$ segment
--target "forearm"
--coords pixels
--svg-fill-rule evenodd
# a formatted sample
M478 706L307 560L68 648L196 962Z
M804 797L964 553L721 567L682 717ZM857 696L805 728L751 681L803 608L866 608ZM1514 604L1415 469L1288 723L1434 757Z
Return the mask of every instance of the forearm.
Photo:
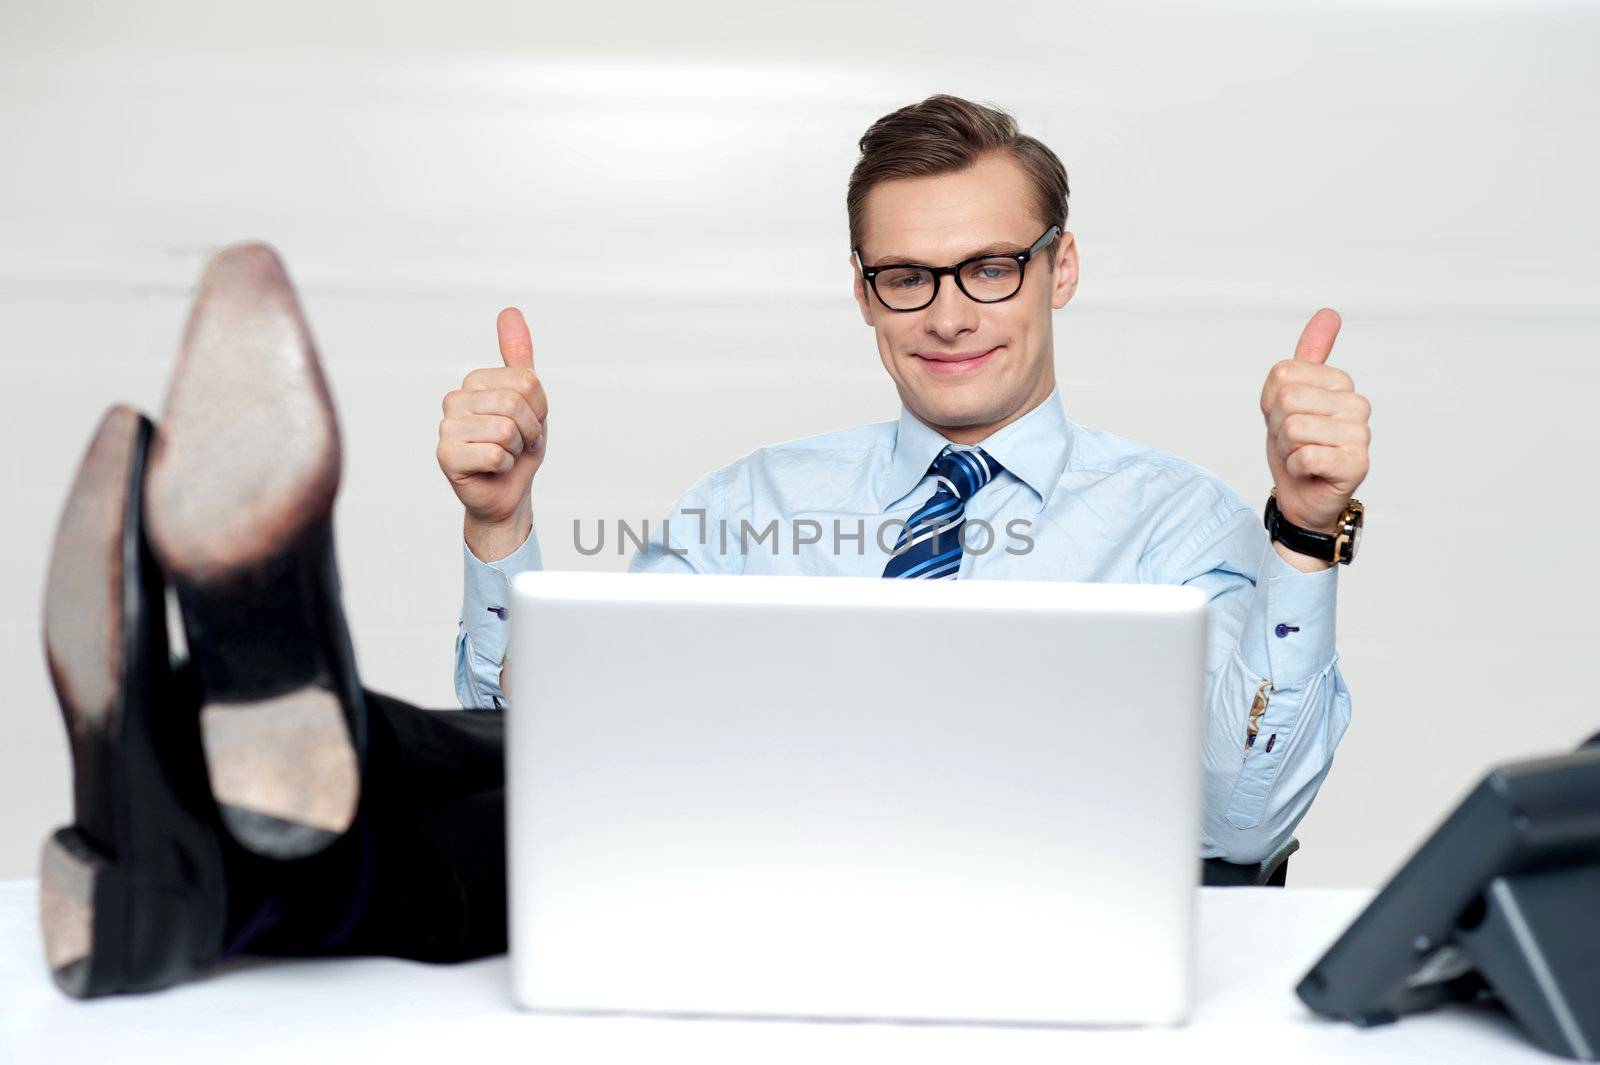
M464 545L463 603L455 646L455 685L458 697L465 708L502 709L506 702L501 675L504 663L508 632L511 581L518 573L543 568L536 534L530 528L522 541L509 553L492 563L485 563L468 544Z
M1334 641L1337 572L1300 570L1293 560L1264 551L1262 566L1232 646L1224 649L1208 679L1205 757L1205 810L1204 855L1247 863L1262 859L1288 840L1315 796L1349 720L1350 696L1336 665Z
M1331 661L1324 670L1287 688L1272 685L1271 678L1259 676L1237 659L1213 677L1208 693L1208 725L1204 758L1205 800L1202 855L1251 865L1265 858L1290 839L1331 767L1332 757L1350 719L1350 695L1336 664ZM1250 710L1254 705L1261 710L1252 733Z

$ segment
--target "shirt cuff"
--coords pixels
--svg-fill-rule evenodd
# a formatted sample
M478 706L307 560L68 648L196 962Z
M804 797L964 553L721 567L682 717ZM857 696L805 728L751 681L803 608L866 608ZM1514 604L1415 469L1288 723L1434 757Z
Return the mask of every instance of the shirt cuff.
M505 558L489 563L479 560L464 543L464 592L461 624L474 651L493 663L503 663L507 642L511 579L521 572L542 569L542 562L536 534L531 529L529 536L517 550Z
M1255 593L1241 633L1240 652L1245 665L1258 676L1269 679L1274 689L1296 689L1327 668L1335 657L1336 598L1339 564L1310 573L1297 570L1279 555L1269 540L1264 547Z

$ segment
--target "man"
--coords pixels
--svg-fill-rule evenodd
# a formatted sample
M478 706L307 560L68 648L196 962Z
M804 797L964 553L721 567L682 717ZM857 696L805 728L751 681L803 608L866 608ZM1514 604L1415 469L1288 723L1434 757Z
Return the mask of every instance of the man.
M832 574L927 579L1014 578L1190 584L1212 600L1202 856L1254 864L1287 841L1325 776L1351 710L1333 649L1337 563L1311 555L1361 518L1352 494L1368 472L1369 405L1343 371L1325 364L1340 323L1329 309L1312 316L1292 357L1272 365L1260 397L1273 499L1283 521L1314 535L1284 531L1270 544L1255 510L1208 472L1167 454L1068 421L1055 385L1052 317L1076 292L1080 264L1067 219L1068 177L1056 156L1000 112L945 95L887 114L866 132L847 195L855 299L904 405L898 420L766 447L704 477L679 500L661 534L632 560L633 571ZM445 398L437 458L465 508L465 596L456 648L456 685L463 706L501 708L509 578L541 564L531 513L531 482L545 455L546 404L521 312L508 308L498 321L503 366L477 370ZM1137 708L1120 708L1131 717L1127 757L1138 757Z
M502 716L420 710L362 687L340 605L331 530L341 451L330 397L292 287L270 248L242 244L215 255L202 279L159 425L118 406L96 428L58 524L44 611L45 649L74 759L74 821L45 840L39 881L47 964L62 990L81 997L168 987L235 955L381 954L450 962L506 949ZM1205 587L1218 603L1222 653L1213 664L1209 777L1228 794L1207 821L1207 850L1248 861L1291 827L1321 778L1348 709L1331 659L1333 571L1265 548L1246 508L1201 470L1064 421L1050 375L1049 310L1070 298L1078 264L1065 224L1066 175L1036 141L937 159L944 133L924 141L936 173L874 171L897 153L904 116L966 115L1008 130L1004 117L944 96L884 118L869 132L850 198L858 299L907 407L899 422L767 449L707 478L681 501L676 516L744 519L817 512L904 519L891 542L850 553L730 554L678 531L639 555L638 568L750 570L762 566L903 576L1001 576L1031 564L1058 578L1182 580ZM546 405L525 325L513 310L499 319L503 366L476 372L447 399L438 455L467 510L468 607L460 649L466 701L488 706L500 699L497 592L508 569L537 565L529 486L545 452ZM1309 326L1297 360L1276 367L1262 396L1275 484L1287 519L1329 531L1365 472L1365 403L1324 360L1338 320L1323 312ZM1034 522L1035 561L950 545L969 525L1019 516ZM175 592L189 657L169 661L165 602ZM1280 616L1302 639L1273 647L1263 627ZM895 266L979 257L953 272ZM1044 170L1058 174L1059 197L1037 195ZM1237 704L1254 689L1257 713Z

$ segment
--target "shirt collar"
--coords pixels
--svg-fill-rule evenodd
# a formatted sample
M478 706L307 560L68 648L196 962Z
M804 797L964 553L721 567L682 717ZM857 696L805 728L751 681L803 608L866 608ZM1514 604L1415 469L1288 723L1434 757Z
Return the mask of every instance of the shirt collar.
M1037 406L977 445L1037 494L1042 505L1047 502L1065 470L1071 448L1071 429L1057 387ZM902 406L895 438L893 457L883 491L886 507L891 507L919 484L940 452L953 443Z

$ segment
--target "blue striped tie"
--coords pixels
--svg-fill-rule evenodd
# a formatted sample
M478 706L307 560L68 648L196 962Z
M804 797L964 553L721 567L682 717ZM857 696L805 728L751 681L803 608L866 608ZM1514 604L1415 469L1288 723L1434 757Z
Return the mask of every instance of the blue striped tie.
M1002 471L1003 467L981 449L959 451L947 446L930 468L939 486L933 496L909 518L883 574L884 578L927 579L953 579L957 577L963 551L961 539L965 502Z

